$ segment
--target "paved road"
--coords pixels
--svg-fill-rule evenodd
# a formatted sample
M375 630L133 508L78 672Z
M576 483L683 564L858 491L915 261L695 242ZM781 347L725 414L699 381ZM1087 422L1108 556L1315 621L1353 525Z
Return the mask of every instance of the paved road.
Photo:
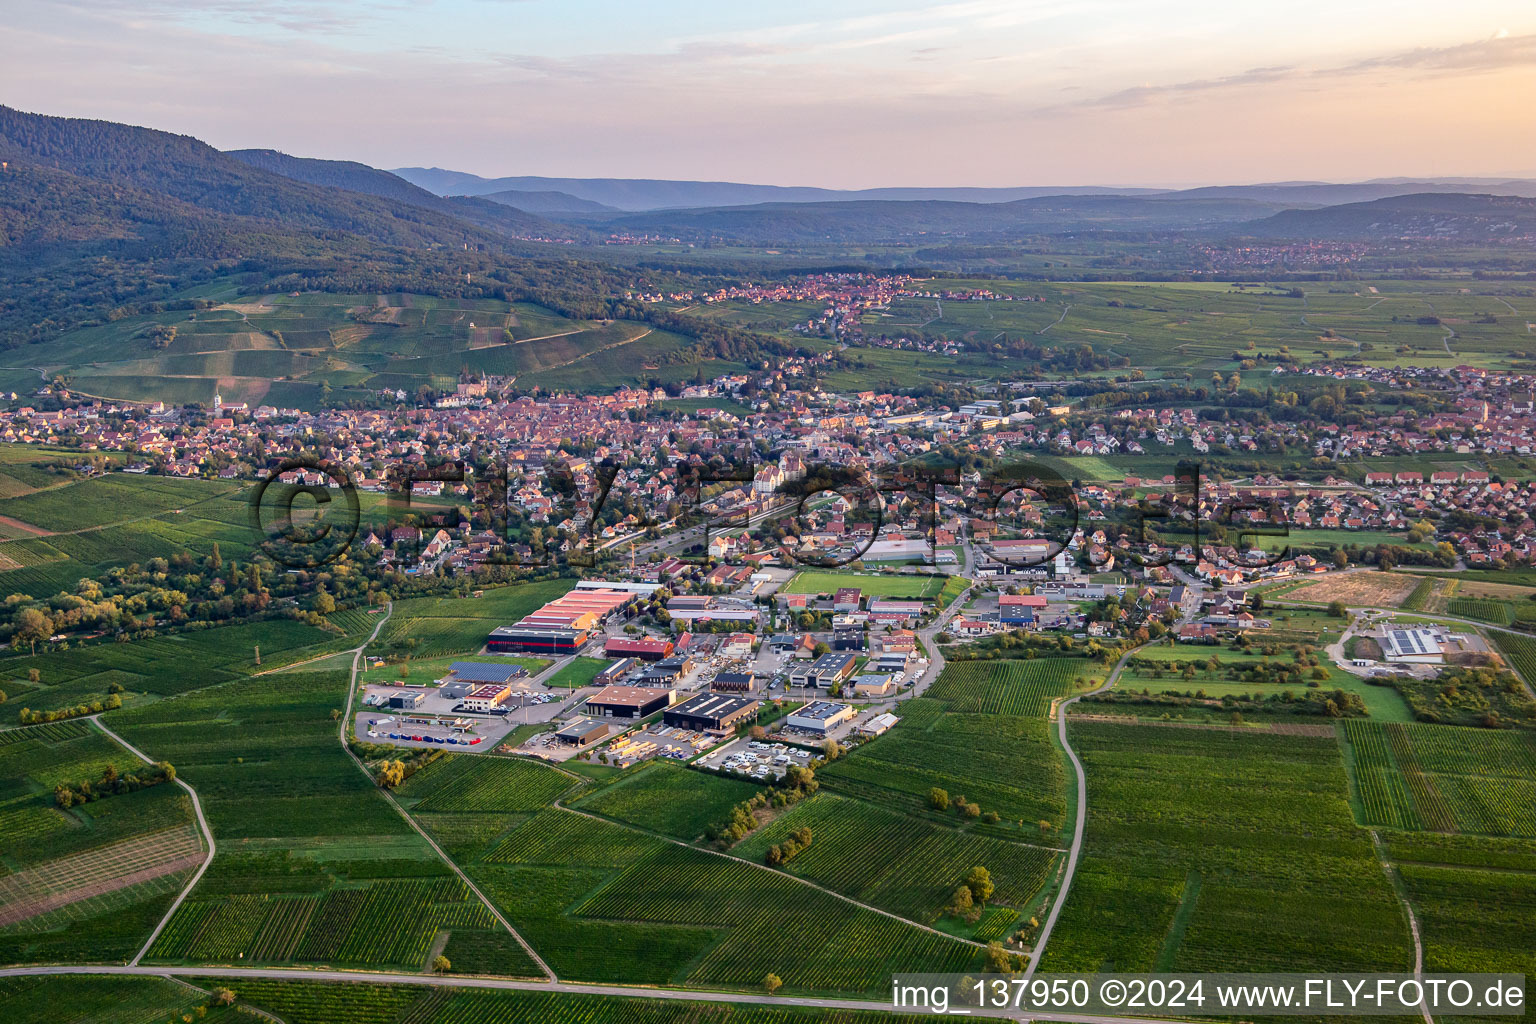
M137 965L151 947L188 895L199 882L212 862L216 848L214 838L206 819L198 796L194 789L183 780L177 777L176 781L190 796L197 821L207 845L207 856L188 883L178 895L130 964ZM152 759L122 738L102 722L99 716L90 716L92 722L104 733L147 764L153 764Z
M118 975L162 977L167 979L204 977L225 979L242 977L294 981L367 982L380 984L551 992L716 1003L913 1013L912 1008L897 1008L888 1001L808 997L787 997L750 993L635 988L622 986L543 982L483 977L447 977L435 975L289 968L100 966L72 965L8 968L0 969L0 977L64 975ZM1031 1012L1028 1019L1076 1024L1188 1024L1156 1018L1045 1012ZM1019 1014L995 1009L967 1009L969 1016L1018 1020Z
M1141 646L1126 650L1100 687L1068 698L1058 705L1058 733L1060 742L1071 762L1076 776L1077 793L1073 840L1068 852L1068 860L1056 898L1032 950L1025 974L1026 979L1034 977L1047 943L1066 901L1079 859L1084 836L1087 814L1087 795L1085 771L1079 758L1068 741L1067 732L1068 708L1084 696L1105 691L1112 687L1129 659Z
M398 802L388 790L380 789L381 794L400 816L434 851L518 943L552 982L557 978L552 970L457 864ZM353 719L352 709L356 694L358 673L366 648L371 644L393 612L392 601L366 641L353 650L353 660L348 686L347 699L339 733L339 739L347 755L370 782L374 781L364 762L353 753L348 741Z

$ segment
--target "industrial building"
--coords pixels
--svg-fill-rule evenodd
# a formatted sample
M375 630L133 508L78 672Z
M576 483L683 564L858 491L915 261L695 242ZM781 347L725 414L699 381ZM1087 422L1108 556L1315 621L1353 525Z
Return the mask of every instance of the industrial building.
M612 637L605 643L604 652L607 656L631 658L649 661L658 661L668 657L675 651L672 641L663 638L645 637Z
M446 686L450 684L486 684L497 683L504 684L528 674L522 665L499 663L464 662L453 662L450 667L449 672L438 681L440 685Z
M834 652L821 656L809 665L795 669L790 676L791 684L797 686L814 686L825 689L840 683L852 674L855 664L855 656L849 652Z
M594 685L605 686L616 683L638 667L638 663L636 659L626 657L618 659L606 667L595 676L593 680Z
M531 627L518 625L496 627L487 637L487 649L496 653L528 653L557 656L576 654L590 639L590 631L585 629Z
M819 735L824 735L833 730L840 724L853 718L857 713L851 705L825 701L815 701L792 713L785 720L785 726Z
M587 643L593 630L599 628L614 615L630 608L642 595L624 589L578 587L525 617L514 625L498 627L487 638L488 650L499 652L523 652L557 656L573 654Z
M755 682L755 673L751 671L743 672L721 672L715 678L712 684L712 688L719 691L747 693L753 690Z
M834 636L832 647L834 651L863 651L865 635L863 628L857 625L852 626L837 626L834 630Z
M585 747L608 736L611 730L607 723L591 719L577 719L555 733L555 740L565 746Z
M1014 595L1004 594L999 597L999 616L1001 622L1009 624L1026 624L1033 623L1038 615L1046 609L1048 599L1042 595Z
M853 677L852 686L853 693L857 696L866 697L882 697L893 693L897 687L897 677L889 674L875 673L865 673Z
M465 710L475 712L490 712L499 708L511 696L511 688L504 684L481 684L462 698L462 706Z
M757 701L748 698L715 693L706 693L691 698L665 710L662 717L665 725L698 731L721 733L730 731L739 723L754 716L759 705Z
M585 714L599 718L641 718L667 707L674 699L674 691L667 689L610 685L588 699L585 705Z
M1391 662L1426 664L1442 664L1445 660L1444 647L1434 632L1427 629L1386 629L1381 642L1384 660Z
M391 709L404 710L409 710L420 706L425 698L425 692L420 690L403 690L392 692L388 698L388 705Z

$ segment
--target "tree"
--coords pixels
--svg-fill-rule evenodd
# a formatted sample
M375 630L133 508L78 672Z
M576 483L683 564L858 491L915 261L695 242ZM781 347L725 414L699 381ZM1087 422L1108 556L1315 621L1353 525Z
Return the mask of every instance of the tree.
M226 987L216 987L211 992L211 999L214 1004L220 1006L230 1006L236 1001L236 995L234 991Z
M936 787L930 789L929 798L930 805L935 809L941 811L947 810L950 804L950 797L946 790Z
M1017 969L1018 959L1007 951L999 940L993 940L988 943L986 955L987 973L1010 975Z
M40 640L47 641L54 633L54 622L45 614L37 608L24 608L14 619L16 629L15 638L18 643L28 643L34 655L36 642Z
M838 758L843 753L842 748L836 739L829 737L823 741L822 748L824 758L829 762Z
M384 788L391 789L399 785L404 781L405 773L404 762L397 760L383 762L379 770L378 777L378 784Z
M975 866L965 879L964 885L970 892L975 901L979 903L985 903L994 894L994 886L988 869L982 866Z
M451 970L451 961L445 956L440 954L433 959L432 964L432 969L437 973L445 973Z
M953 916L962 917L970 913L974 905L974 899L968 886L962 884L956 890L946 911Z
M1339 600L1335 600L1328 605L1328 615L1335 618L1346 618L1347 610L1343 601Z
M782 980L775 974L770 972L765 975L763 979L763 986L766 993L771 996L775 994L782 986Z

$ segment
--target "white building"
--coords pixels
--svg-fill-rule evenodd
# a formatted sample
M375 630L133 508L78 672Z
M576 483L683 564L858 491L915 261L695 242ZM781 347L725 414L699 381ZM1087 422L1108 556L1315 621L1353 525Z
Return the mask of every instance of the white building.
M1381 642L1384 658L1387 662L1426 664L1442 664L1445 659L1443 645L1432 630L1418 628L1394 629L1386 630Z

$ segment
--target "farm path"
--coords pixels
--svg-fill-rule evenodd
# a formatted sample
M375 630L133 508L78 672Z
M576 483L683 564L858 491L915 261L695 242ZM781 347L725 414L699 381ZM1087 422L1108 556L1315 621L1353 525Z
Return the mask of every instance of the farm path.
M196 819L207 846L206 858L173 902L138 952L130 962L130 967L138 965L189 894L201 879L212 862L216 851L216 845L197 793L188 783L178 777L175 782L188 793L191 799ZM96 727L124 748L147 764L153 764L152 759L117 734L102 722L98 714L89 717Z
M237 1008L252 1015L262 1018L275 1024L287 1024L282 1019L274 1014L245 1003L237 1003ZM193 984L185 979L164 974L162 979L191 990L203 996L212 996L212 991Z
M1369 832L1373 848L1379 860L1381 867L1399 900L1407 917L1414 948L1414 960L1413 975L1422 985L1423 977L1423 947L1419 922L1408 896L1405 886L1381 842L1376 830L1372 828ZM1425 1024L1436 1024L1427 1007L1421 1001L1420 1010Z
M1061 314L1057 320L1047 325L1036 332L1037 336L1044 334L1053 327L1058 325L1064 321L1072 306L1071 302L1065 305Z
M540 368L539 372L546 372L563 368L597 355L608 352L614 349L638 342L653 332L655 328L647 328L645 331L631 338L625 339L581 354L571 359Z
M414 819L387 789L378 790L401 817L434 851L517 942L545 974L548 980L544 985L558 980L554 972L459 866ZM353 660L348 685L347 699L338 734L338 739L347 755L370 782L375 781L363 761L353 752L348 742L348 736L352 728L354 702L360 665L366 649L375 639L393 613L393 603L389 602L381 618L365 641L352 650Z
M2 968L0 977L78 975L148 976L166 978L229 978L246 977L277 981L364 982L444 988L534 991L712 1003L847 1010L883 1011L910 1014L910 1008L894 1006L889 995L875 999L769 996L762 993L653 988L561 982L552 987L549 983L480 976L450 976L364 971L237 967L155 967L108 965L59 965ZM1072 1024L1184 1024L1188 1022L1148 1017L1030 1011L1027 1019ZM967 1008L968 1016L1018 1020L1017 1010L993 1008Z
M209 496L180 507L149 514L134 515L127 518L97 525L62 531L51 531L5 516L4 521L15 527L32 531L34 537L55 536L71 536L97 532L117 527L150 520L158 520L169 514L179 514L227 497L232 491ZM32 493L61 488L69 485L75 481L70 481L38 489ZM29 538L0 538L0 544L8 543Z
M661 833L620 822L568 806L557 800L553 805L570 813L608 824L622 827L687 849L705 853L742 864L755 869L786 878L850 904L921 930L985 950L986 943L961 938L858 900L786 871L780 871L764 864L729 853L690 843Z
M1024 978L1028 980L1034 976L1053 930L1067 899L1080 855L1084 837L1088 809L1087 802L1086 775L1081 761L1069 743L1067 733L1068 707L1085 696L1102 692L1112 688L1131 656L1146 644L1126 650L1105 679L1104 683L1096 689L1068 697L1057 706L1058 740L1071 761L1076 778L1076 809L1073 837L1059 891L1031 952Z

